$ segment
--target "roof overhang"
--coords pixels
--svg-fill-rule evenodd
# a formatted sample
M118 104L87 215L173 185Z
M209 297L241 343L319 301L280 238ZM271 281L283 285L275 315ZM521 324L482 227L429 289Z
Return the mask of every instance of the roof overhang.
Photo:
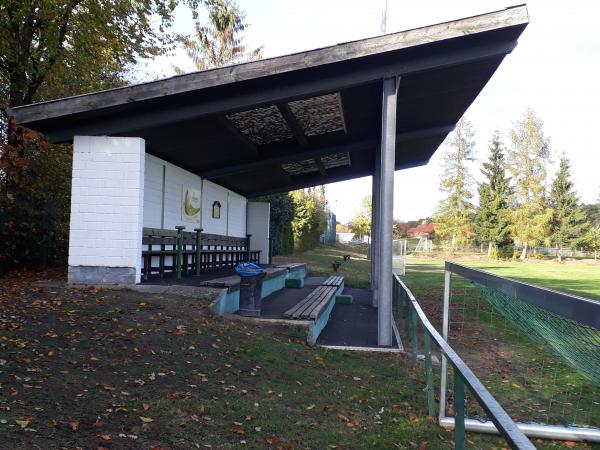
M482 15L285 56L231 66L115 89L14 108L12 113L18 123L46 134L51 142L70 142L75 135L139 136L145 139L147 152L248 196L254 196L371 175L374 168L374 152L380 142L382 79L394 76L401 77L397 108L396 169L425 164L489 80L506 55L512 51L528 22L527 8L522 5Z

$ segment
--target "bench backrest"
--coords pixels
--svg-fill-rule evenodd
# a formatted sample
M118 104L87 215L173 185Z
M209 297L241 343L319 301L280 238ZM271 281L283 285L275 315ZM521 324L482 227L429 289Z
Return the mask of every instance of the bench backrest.
M246 250L247 242L247 238L243 237L236 237L202 233L201 238L201 245L203 249L224 249L226 248L240 250ZM177 231L175 230L152 228L144 228L142 245L176 245ZM182 235L184 246L191 245L195 246L197 237L196 232L183 231Z

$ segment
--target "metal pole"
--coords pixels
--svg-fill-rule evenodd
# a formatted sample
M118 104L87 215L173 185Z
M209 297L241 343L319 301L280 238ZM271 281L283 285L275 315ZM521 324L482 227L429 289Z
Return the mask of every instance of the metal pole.
M373 307L378 307L378 302L379 296L378 292L379 286L379 276L380 272L379 267L379 237L380 215L380 184L381 162L381 156L379 151L375 151L375 168L372 180L372 213L371 236L371 276L372 300Z
M176 226L177 234L176 241L177 245L176 266L176 278L180 280L182 275L183 255L183 231L185 228L185 226Z
M378 345L383 346L392 346L392 300L391 296L392 282L392 256L393 210L396 134L396 115L398 84L398 77L383 79L382 112L381 162L380 187L380 214L381 222L378 227L379 269L378 304Z
M195 228L194 231L196 231L196 263L195 272L198 277L201 273L201 259L202 233L203 229L201 228Z
M528 437L534 437L546 439L596 442L600 442L600 429L555 425L548 425L536 423L522 423L516 422L517 427ZM483 421L479 419L471 419L465 418L465 430L481 433L494 434L500 434L492 421ZM446 417L438 422L441 426L448 429L452 429L456 426L454 417Z
M424 334L425 362L426 369L427 391L427 397L428 413L432 418L435 414L434 392L433 375L432 361L431 346L430 337L428 332L425 326L423 330Z
M448 338L449 316L449 309L451 289L451 272L446 270L444 276L444 286L443 309L443 318L442 337L447 342ZM442 354L441 367L440 398L440 405L439 416L440 420L445 417L446 407L447 370L447 360L444 354Z
M246 258L247 262L252 262L250 261L251 257L250 247L251 237L252 236L251 234L247 234L246 237Z
M416 365L418 358L418 326L417 315L413 307L410 309L411 323L412 332L411 339L412 360Z
M461 375L458 370L454 369L454 406L455 416L454 414L455 421L454 425L455 447L456 450L465 450L465 413L464 409L465 403L465 396L464 383Z

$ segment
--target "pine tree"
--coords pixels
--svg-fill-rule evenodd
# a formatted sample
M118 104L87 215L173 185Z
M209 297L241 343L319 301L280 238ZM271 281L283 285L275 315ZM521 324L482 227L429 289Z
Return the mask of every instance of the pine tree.
M570 167L569 162L564 156L560 162L559 170L552 185L549 200L549 204L552 209L551 238L553 243L557 248L557 255L559 262L562 260L562 252L564 247L569 245L577 238L581 236L583 229L585 220L585 216L582 210L579 206L578 198L574 190L574 186L570 176Z
M245 14L233 0L204 0L209 12L207 25L196 22L195 37L182 39L184 47L195 66L199 71L247 61L262 59L262 47L255 48L249 52L243 42L243 33L249 25L244 22ZM180 74L186 73L183 69L175 67L176 72Z
M449 148L444 157L442 165L443 174L440 180L440 190L448 195L439 205L434 220L437 225L436 234L442 239L450 242L449 249L452 254L457 249L458 245L468 242L472 232L471 220L473 216L474 208L471 202L472 195L471 188L473 178L469 171L468 165L474 160L474 132L471 124L464 116L458 123L449 143Z
M474 222L477 234L483 242L488 242L488 258L493 253L497 255L499 246L507 243L509 239L509 212L508 208L509 184L509 179L506 175L504 153L503 148L498 131L496 131L490 144L490 154L489 161L483 163L482 174L486 177L486 181L478 185L479 203Z
M511 231L514 239L523 246L520 259L524 260L527 256L528 248L549 237L550 225L552 216L551 211L547 206L546 195L546 187L547 165L550 159L549 140L543 133L543 122L538 118L533 110L529 108L511 131L512 146L508 151L508 166L514 185L513 197L514 205L511 216Z

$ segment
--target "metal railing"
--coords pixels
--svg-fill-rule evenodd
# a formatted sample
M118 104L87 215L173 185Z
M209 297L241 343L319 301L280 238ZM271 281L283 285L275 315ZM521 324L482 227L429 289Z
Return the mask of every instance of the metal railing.
M424 355L426 374L426 387L428 414L435 418L435 398L431 344L431 339L438 346L442 354L442 382L445 386L446 368L449 361L454 369L454 382L453 386L454 404L454 434L455 448L461 450L466 448L465 425L465 384L481 406L485 410L498 431L512 449L529 450L535 447L475 375L467 365L450 346L430 322L412 293L398 276L394 273L393 284L393 298L401 317L405 337L409 337L411 344L411 355L413 362L417 363L418 355L418 336L420 323L423 333ZM445 398L440 398L440 405L445 404ZM440 411L440 417L445 416L445 411ZM445 397L445 391L439 394Z

